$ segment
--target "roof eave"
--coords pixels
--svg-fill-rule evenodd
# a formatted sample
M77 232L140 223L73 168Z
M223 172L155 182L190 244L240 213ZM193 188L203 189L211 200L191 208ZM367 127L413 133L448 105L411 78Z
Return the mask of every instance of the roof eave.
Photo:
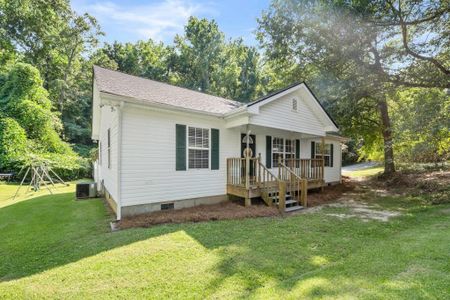
M115 101L123 101L135 104L167 110L184 112L191 113L201 114L220 118L225 114L219 113L209 112L201 110L197 110L188 108L181 107L167 104L155 102L151 102L147 100L116 94L104 91L100 91L100 93L109 97L116 98Z

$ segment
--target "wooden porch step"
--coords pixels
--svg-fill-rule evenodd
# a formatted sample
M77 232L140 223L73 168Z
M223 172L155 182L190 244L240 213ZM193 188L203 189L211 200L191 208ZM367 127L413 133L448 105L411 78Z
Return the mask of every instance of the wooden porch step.
M290 212L299 210L303 209L303 206L302 206L296 205L298 206L293 206L287 207L285 208L285 212Z
M297 203L297 201L295 200L287 200L285 201L286 207L288 205Z

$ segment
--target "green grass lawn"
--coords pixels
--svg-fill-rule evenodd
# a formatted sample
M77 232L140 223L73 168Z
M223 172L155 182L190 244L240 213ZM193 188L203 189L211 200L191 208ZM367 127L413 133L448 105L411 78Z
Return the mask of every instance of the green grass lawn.
M369 177L374 176L380 174L384 171L384 167L380 166L373 166L375 167L371 167L364 169L355 171L343 172L343 175L355 178L356 177Z
M0 185L0 299L67 298L83 299L90 298L159 299L164 298L257 298L261 299L276 298L290 299L307 298L367 298L443 299L450 296L450 205L426 206L417 198L374 198L365 200L389 209L401 211L403 215L388 222L366 221L356 218L342 219L327 215L331 213L345 213L345 208L326 208L318 212L281 218L267 218L156 226L151 228L126 230L112 233L109 229L109 216L102 201L98 199L79 201L74 200L73 186L61 189L53 197L44 193L23 195L14 202L9 199L17 187L11 185Z

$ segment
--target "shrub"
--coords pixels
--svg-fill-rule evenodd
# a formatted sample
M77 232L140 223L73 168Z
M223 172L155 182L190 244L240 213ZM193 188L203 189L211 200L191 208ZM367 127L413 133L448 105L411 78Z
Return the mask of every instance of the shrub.
M24 129L13 119L8 117L4 118L0 118L0 169L4 171L17 171L21 166L26 159L27 153L27 137Z

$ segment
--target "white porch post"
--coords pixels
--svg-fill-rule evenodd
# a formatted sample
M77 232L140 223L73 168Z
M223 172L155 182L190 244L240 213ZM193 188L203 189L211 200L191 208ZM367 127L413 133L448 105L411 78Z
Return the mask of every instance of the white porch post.
M246 169L245 167L246 172L245 176L246 180L245 184L247 195L245 199L245 206L249 206L251 205L251 201L249 193L250 187L250 154L248 150L249 148L249 141L251 130L250 132L249 127L247 124L246 139L246 148L244 151L245 156L246 160Z
M323 136L321 139L321 142L322 161L321 168L321 180L322 178L321 191L325 190L324 189L324 163L325 145L325 140Z

